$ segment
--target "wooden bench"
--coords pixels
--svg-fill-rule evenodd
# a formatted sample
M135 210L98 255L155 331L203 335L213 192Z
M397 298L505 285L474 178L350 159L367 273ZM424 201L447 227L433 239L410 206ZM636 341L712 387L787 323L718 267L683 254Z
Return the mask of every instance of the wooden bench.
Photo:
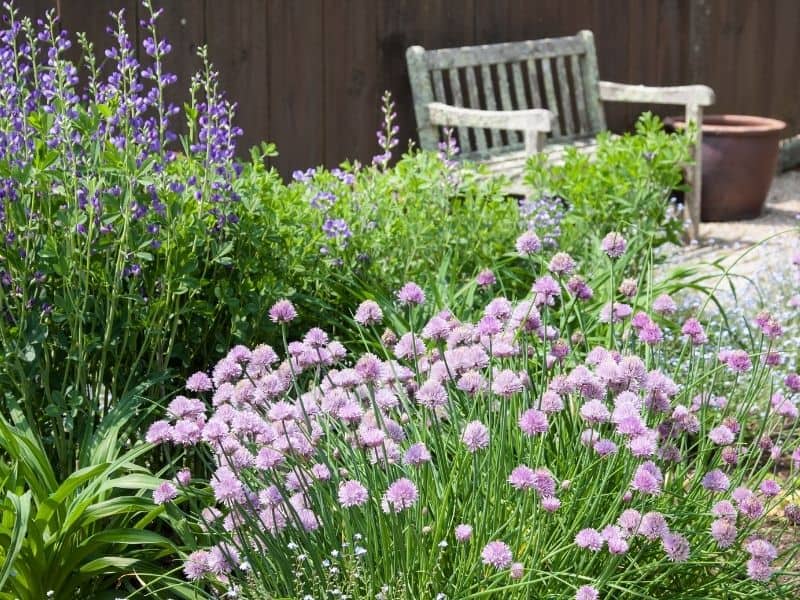
M485 162L491 171L508 175L512 182L509 192L525 194L520 177L527 157L536 152L546 152L554 162L560 159L566 146L577 146L581 151L592 152L595 136L606 129L603 102L632 102L683 105L687 120L702 123L702 108L714 103L713 89L703 85L653 87L599 81L593 33L584 30L574 36L530 41L432 50L412 45L406 55L421 148L436 151L445 127L455 128L462 159ZM693 154L696 162L686 171L691 188L686 204L691 237L696 239L700 217L701 170L700 127Z

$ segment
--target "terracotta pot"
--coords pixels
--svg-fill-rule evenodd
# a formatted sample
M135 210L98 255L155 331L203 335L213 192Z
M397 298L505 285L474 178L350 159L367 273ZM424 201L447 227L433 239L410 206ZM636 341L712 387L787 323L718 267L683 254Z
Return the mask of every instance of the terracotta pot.
M725 221L755 218L761 214L777 165L779 135L786 127L786 122L753 115L704 115L702 130L702 188L701 221ZM684 118L673 117L665 120L672 129L685 127Z

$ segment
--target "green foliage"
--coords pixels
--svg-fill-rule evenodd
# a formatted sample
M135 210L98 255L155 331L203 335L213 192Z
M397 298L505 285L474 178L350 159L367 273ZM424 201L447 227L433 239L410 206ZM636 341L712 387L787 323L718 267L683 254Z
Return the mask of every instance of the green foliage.
M159 582L163 588L165 565L176 556L178 543L191 543L191 535L175 511L153 503L148 493L162 481L137 463L152 449L150 445L138 444L126 451L120 451L116 425L106 425L103 436L84 460L86 464L62 479L48 458L44 446L23 420L16 427L0 416L0 447L4 458L0 465L3 494L1 499L0 544L3 550L0 572L0 598L7 600L26 600L83 598L90 599L114 598L133 589L134 581L120 582L122 575L137 572L140 582ZM188 586L173 583L170 587L174 598L195 597ZM169 538L154 530L157 525L172 533Z
M569 147L562 165L548 165L542 155L534 156L526 166L526 180L536 195L562 198L568 208L561 227L561 247L579 256L586 245L587 236L600 238L610 231L621 231L629 240L639 236L652 236L655 245L668 241L678 243L683 230L682 217L670 199L685 188L682 181L682 167L691 161L690 146L691 132L667 134L659 118L645 112L636 123L635 133L616 136L606 132L599 135L596 154L590 155Z
M482 173L474 166L453 167L434 153L409 151L392 168L384 169L347 164L342 172L352 177L352 184L345 183L325 169L317 169L308 182L295 182L283 189L260 195L261 203L247 208L254 211L242 219L252 218L258 229L238 239L238 249L240 278L262 292L261 311L267 302L286 296L296 304L303 320L295 325L297 333L315 324L348 335L342 314L351 314L361 300L378 297L391 302L394 292L410 279L430 289L440 281L453 288L467 284L480 269L491 266L512 244L522 227L515 201L502 194L499 181L481 177ZM257 185L264 177L256 163L247 168L242 178L248 186ZM328 222L343 222L350 233L338 237L325 235ZM276 341L275 329L267 330L255 338ZM263 244L271 241L275 250L265 254ZM268 255L268 269L263 268Z
M777 515L798 485L797 466L785 468L787 456L771 458L764 448L794 448L799 422L762 408L765 395L778 389L783 376L761 360L767 350L780 350L780 342L756 331L742 348L749 366L735 370L720 363L718 325L708 328L709 343L695 345L681 333L684 317L652 308L655 295L692 288L701 295L713 286L716 276L684 266L664 281L655 282L652 248L641 237L614 261L597 248L574 268L594 289L593 298L578 299L567 286L571 274L552 274L559 295L551 302L494 300L485 313L501 315L494 335L473 333L493 324L461 321L460 305L433 327L419 328L441 305L407 307L405 341L417 334L421 349L411 357L410 344L378 342L375 329L365 328L342 361L323 365L324 343L317 363L269 369L241 357L247 375L232 375L222 386L239 389L262 385L282 369L290 380L271 403L241 403L288 439L230 428L227 445L247 448L251 456L275 456L271 465L244 466L220 443L208 444L216 456L217 480L195 480L196 494L227 516L209 522L211 548L193 553L187 570L217 586L238 585L243 599L344 596L355 599L455 598L574 599L579 585L593 585L604 599L794 598L800 589L796 568L797 547L783 547L765 582L748 576L748 540L757 535L778 544L790 526ZM714 503L745 493L739 487L751 489L762 507L749 515L738 500L733 545L718 544L711 532ZM585 527L600 531L617 522L626 509L639 510L618 548L580 548L575 538ZM492 541L503 541L521 566L516 576L510 558L498 568L491 567L481 551ZM235 476L246 487L266 503L227 502L220 497ZM407 505L390 507L388 489L403 477L415 485ZM550 251L528 260L528 283L549 277ZM543 488L512 475L519 466L545 470L553 487ZM639 520L648 513L662 515L671 533L642 535ZM464 432L477 419L490 433L470 451ZM610 323L602 315L611 302L649 320L629 317ZM711 469L723 469L730 483L712 493L703 479ZM725 450L710 432L725 422L737 430ZM368 492L360 499L343 500L342 485L357 480ZM643 464L658 471L657 490L636 481ZM230 420L232 408L216 401L208 422ZM776 479L784 490L773 496L756 491L766 479ZM454 529L463 522L473 527L471 540L457 540ZM627 433L611 410L640 421ZM216 577L220 554L228 556L225 581ZM410 459L408 451L421 441L429 455ZM535 427L521 418L532 409L542 410ZM448 339L430 339L426 331L440 331L444 321ZM375 358L389 377L355 374L375 372ZM658 329L657 338L643 336L643 327ZM615 445L601 454L600 438ZM229 389L206 394L218 401ZM545 339L543 328L554 328L554 339ZM466 361L476 350L485 360ZM735 448L736 465L724 457ZM404 322L391 321L400 333ZM597 415L598 404L609 414ZM640 449L648 438L654 446Z

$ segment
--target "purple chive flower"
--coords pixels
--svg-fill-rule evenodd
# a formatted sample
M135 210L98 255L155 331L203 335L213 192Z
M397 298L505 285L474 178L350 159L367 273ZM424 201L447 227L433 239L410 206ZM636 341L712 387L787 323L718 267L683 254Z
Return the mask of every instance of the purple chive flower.
M534 409L528 409L521 414L518 421L519 427L526 435L531 436L539 434L546 433L548 429L548 418L546 413L542 411Z
M567 288L569 292L579 300L590 300L593 296L593 290L586 283L584 279L577 275L572 277L571 277L567 283Z
M490 287L496 283L496 278L492 270L488 269L483 269L476 277L476 284L481 288L486 288Z
M269 310L269 316L272 322L282 324L289 323L297 317L297 313L292 303L289 300L283 299L275 303Z
M734 542L737 536L737 529L734 522L726 518L718 519L712 522L710 530L711 535L714 539L719 547L724 549L730 547Z
M575 544L581 548L587 549L596 552L602 549L604 541L602 536L596 529L590 528L585 528L578 532L575 537Z
M628 534L621 528L614 525L610 525L603 529L601 533L606 542L608 549L611 554L620 555L627 553L629 549L629 544L626 538Z
M693 345L704 345L708 340L703 327L697 319L693 318L688 318L681 328L681 332L684 337L688 338Z
M663 332L657 324L649 320L639 331L638 336L640 340L649 345L654 345L660 343L663 339Z
M690 552L690 548L688 540L682 535L668 532L662 535L662 546L669 560L673 562L684 562L688 559Z
M751 520L759 519L764 514L764 509L763 505L756 495L751 493L743 498L738 504L738 507L742 514Z
M402 359L411 359L417 356L422 356L425 352L425 347L423 342L412 333L408 332L401 337L396 343L393 351L396 357Z
M721 425L714 428L709 432L709 439L714 443L718 445L729 445L735 441L736 437L729 427L725 425Z
M497 569L505 569L511 564L513 557L510 547L505 543L501 541L490 541L483 549L481 555L483 564L491 566Z
M508 483L517 490L529 490L534 487L535 479L535 471L525 465L519 465L513 469L508 478Z
M719 358L728 368L731 372L738 373L743 373L749 371L752 367L752 363L749 354L743 350L735 349L737 350L724 350L719 353Z
M363 505L367 502L369 495L365 486L359 482L354 480L349 480L340 484L338 491L338 500L341 506L345 508L349 508Z
M516 241L516 248L517 252L523 255L530 255L538 252L541 248L541 242L535 232L528 230L518 237Z
M438 408L447 404L447 391L441 383L433 379L429 379L417 390L416 397L417 402L423 406L431 409Z
M187 379L185 386L186 389L191 392L205 392L213 389L213 384L210 378L204 372L196 372Z
M581 407L580 412L581 417L589 423L594 424L607 422L610 419L611 415L604 403L599 400L594 399L588 401Z
M618 291L624 296L628 298L633 298L636 294L638 290L638 283L635 279L631 278L625 278L620 284Z
M178 494L178 491L172 483L168 481L163 481L153 492L153 500L155 504L163 504L176 498Z
M765 479L761 484L759 488L764 495L768 497L774 497L779 495L781 491L781 486L775 480L771 479Z
M620 527L628 536L638 532L642 521L642 516L639 511L632 509L626 509L620 516L617 521L617 522Z
M736 508L727 500L720 500L719 502L715 502L711 509L711 514L722 519L727 519L736 520Z
M558 284L552 277L546 275L537 279L534 284L532 290L534 293L534 301L537 307L542 305L552 306L555 304L555 300L560 294L560 288Z
M396 297L401 304L407 306L424 304L426 297L424 292L415 282L408 282L397 292Z
M601 309L599 316L600 322L607 323L617 323L628 317L632 314L632 307L626 303L614 302L605 304Z
M475 420L467 424L462 434L462 441L467 447L470 452L474 453L481 449L485 449L489 444L490 436L488 428L479 421Z
M663 482L663 476L657 465L651 461L647 461L636 468L631 484L632 489L647 495L659 495L661 492L661 486Z
M649 512L642 516L641 522L639 526L638 533L651 540L657 539L670 532L665 519L661 513L657 512Z
M431 461L431 455L425 444L422 442L417 442L410 446L403 457L403 464L414 466L419 466Z
M197 581L203 578L206 574L210 572L210 568L208 564L209 558L209 552L204 550L199 550L191 553L187 558L184 564L183 571L189 581Z
M570 275L576 266L575 260L568 254L564 252L559 252L553 256L548 266L549 269L552 273L560 275Z
M747 542L744 547L753 559L769 563L777 559L778 553L774 545L764 539L758 538L754 538Z
M467 524L460 524L455 527L455 536L456 540L460 543L465 543L471 538L473 529L471 525Z
M418 497L418 493L416 485L410 480L406 478L400 478L391 484L385 493L382 500L382 508L385 513L398 513L405 509L411 508L416 502Z
M618 448L616 443L608 439L602 438L595 441L593 445L594 450L602 457L608 456L613 454L617 452Z
M766 562L756 559L751 559L747 561L746 565L748 577L756 581L766 581L770 579L774 571L772 567Z
M556 482L549 470L545 468L539 468L534 471L532 481L533 488L539 496L545 498L554 496L556 491Z
M576 591L575 600L599 600L600 597L597 589L591 586L587 585L583 585Z
M677 313L677 306L673 299L667 294L660 294L654 301L652 306L654 312L664 315L671 315Z
M521 579L524 574L524 567L523 563L517 562L511 564L510 571L510 578L516 580Z
M192 476L191 472L187 467L178 471L176 475L176 479L179 484L184 487L188 485L191 481Z
M157 444L165 442L170 440L172 436L172 426L166 421L161 420L153 423L149 428L146 434L145 439L147 443Z
M546 496L541 499L541 504L543 509L548 512L552 513L559 509L561 505L561 501L557 497L553 496Z
M706 489L713 492L722 492L727 490L730 485L730 481L726 474L718 468L707 473L703 478L701 484Z
M515 394L523 390L524 386L523 382L518 375L509 369L505 369L496 374L491 388L495 394L504 398L509 398Z
M602 250L611 258L618 258L624 253L627 247L627 243L623 236L616 232L610 232L602 239L601 246Z

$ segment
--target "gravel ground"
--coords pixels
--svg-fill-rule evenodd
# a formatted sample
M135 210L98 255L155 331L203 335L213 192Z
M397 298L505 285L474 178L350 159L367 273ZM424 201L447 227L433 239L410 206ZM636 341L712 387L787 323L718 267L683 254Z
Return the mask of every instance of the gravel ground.
M791 257L800 251L800 170L794 170L777 176L773 181L764 211L759 218L743 221L702 223L700 227L700 240L686 247L672 247L666 250L669 254L667 265L682 265L710 263L716 261L729 268L736 291L736 299L730 293L731 301L752 305L761 296L766 295L775 300L773 293L778 288L785 292L792 274Z

